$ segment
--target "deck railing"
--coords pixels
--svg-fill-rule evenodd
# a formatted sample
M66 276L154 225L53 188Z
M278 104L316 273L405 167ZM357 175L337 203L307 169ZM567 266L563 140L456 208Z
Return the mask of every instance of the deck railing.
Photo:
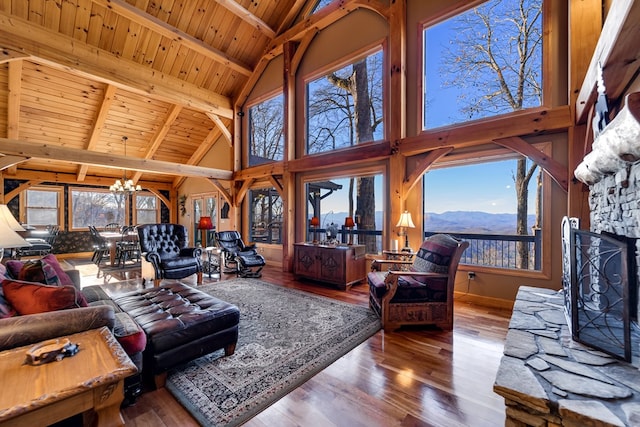
M469 246L464 252L460 262L466 264L490 267L517 269L517 245L519 241L527 244L528 254L527 270L541 270L542 253L541 230L537 228L533 235L492 234L476 233L460 233L440 231L431 231L423 233L425 238L440 233L448 234L457 239L469 242ZM376 235L376 252L380 253L382 249L382 230L353 230L354 243L363 242L366 235ZM344 228L339 231L338 238L342 243L347 243L349 232ZM318 227L317 232L318 240L322 240L326 230ZM313 235L313 229L309 229L309 236ZM414 243L414 248L418 245Z

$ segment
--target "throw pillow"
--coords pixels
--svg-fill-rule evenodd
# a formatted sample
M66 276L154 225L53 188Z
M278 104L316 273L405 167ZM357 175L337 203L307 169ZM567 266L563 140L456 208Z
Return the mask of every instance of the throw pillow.
M451 258L458 245L458 241L450 236L443 234L436 234L425 240L416 254L411 270L420 272L447 273Z
M35 314L39 313L79 307L83 306L81 294L72 286L52 286L9 279L5 279L2 283L3 291L6 299L17 312L19 315Z
M30 282L37 282L49 285L60 285L60 282L54 268L44 260L40 259L41 260L30 260L24 263L24 265L17 276L18 280Z
M4 292L2 286L0 286L0 319L10 317L16 316L17 312L15 310L11 305L6 299L4 296Z
M74 282L62 267L57 259L54 254L49 254L40 259L50 265L55 271L56 275L57 275L61 285L67 285L74 286Z
M7 260L6 263L6 275L10 278L17 279L19 274L21 270L24 265L24 261L14 260Z

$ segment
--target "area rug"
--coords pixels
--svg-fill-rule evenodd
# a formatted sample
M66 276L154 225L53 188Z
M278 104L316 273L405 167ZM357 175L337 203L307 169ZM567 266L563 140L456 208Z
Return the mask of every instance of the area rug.
M233 279L199 287L202 291L238 306L240 310L239 339L234 355L227 357L220 351L202 357L169 372L166 387L201 424L207 426L236 426L246 421L297 387L371 336L381 328L379 320L368 307L357 306L304 292L280 287L255 279Z

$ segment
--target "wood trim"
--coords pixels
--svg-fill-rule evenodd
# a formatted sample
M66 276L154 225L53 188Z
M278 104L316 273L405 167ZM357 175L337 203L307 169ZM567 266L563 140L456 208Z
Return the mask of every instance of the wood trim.
M415 168L403 181L403 194L408 194L420 180L424 173L440 158L453 151L453 147L445 147L428 152L426 156L418 162Z
M330 168L335 168L337 163L341 166L350 163L361 163L365 160L378 160L388 157L391 153L391 145L389 141L381 141L361 144L351 147L326 153L311 155L299 159L291 160L288 164L288 172L303 172L311 170L318 170Z

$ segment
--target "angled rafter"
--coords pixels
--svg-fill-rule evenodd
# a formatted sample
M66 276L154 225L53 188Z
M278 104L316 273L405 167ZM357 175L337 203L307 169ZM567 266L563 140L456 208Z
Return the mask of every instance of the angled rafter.
M495 143L519 153L533 161L549 174L552 179L566 192L568 191L568 174L567 167L554 160L554 159L537 149L522 138L518 137L510 137L493 140Z
M213 128L208 134L189 159L185 164L188 165L194 165L198 164L215 143L220 136L220 132L217 128ZM174 187L178 187L184 179L183 175L175 178L173 183Z
M227 141L230 147L233 147L232 135L231 133L222 121L219 116L212 114L207 114L210 119L214 122L220 131Z
M0 170L3 170L9 168L18 164L25 161L30 160L26 157L20 156L15 156L9 155L7 156L0 156Z
M115 86L110 85L106 85L104 92L103 101L96 115L89 140L86 146L86 150L93 151L98 144L105 122L114 99L114 97L116 90ZM87 165L80 165L78 170L77 179L80 182L85 179L88 167Z
M275 31L259 18L253 14L236 2L232 0L215 0L215 2L222 6L232 13L251 25L271 39L275 38Z
M173 105L167 115L163 124L152 138L144 154L143 158L148 159L152 158L158 149L160 145L169 131L172 125L177 118L183 108L177 105ZM133 182L136 183L141 178L142 173L138 170L132 177Z
M428 152L424 158L420 160L414 169L403 181L403 194L407 195L418 182L423 175L431 166L434 163L440 158L451 152L454 149L451 147L445 147Z
M0 11L0 52L4 49L13 49L30 55L46 65L105 83L111 84L120 88L167 102L186 106L206 112L210 112L228 118L233 118L231 100L227 97L189 83L132 61L126 60L108 52L79 42L67 36L53 32Z
M22 70L23 60L17 60L15 61L11 61L8 65L8 87L7 116L7 137L10 138L17 139L19 135L20 113L20 102L22 86L21 82L22 78ZM12 175L15 175L17 171L17 167L15 165L11 165L8 172Z
M154 160L134 158L104 153L91 152L63 147L45 145L31 142L0 138L0 153L40 159L63 161L82 164L87 164L107 168L137 170L147 172L201 178L210 178L227 180L232 178L232 172L223 170Z
M251 75L252 70L249 66L219 50L210 46L198 39L154 17L122 0L92 0L93 2L109 9L124 17L166 37L192 50L224 65L246 76Z

